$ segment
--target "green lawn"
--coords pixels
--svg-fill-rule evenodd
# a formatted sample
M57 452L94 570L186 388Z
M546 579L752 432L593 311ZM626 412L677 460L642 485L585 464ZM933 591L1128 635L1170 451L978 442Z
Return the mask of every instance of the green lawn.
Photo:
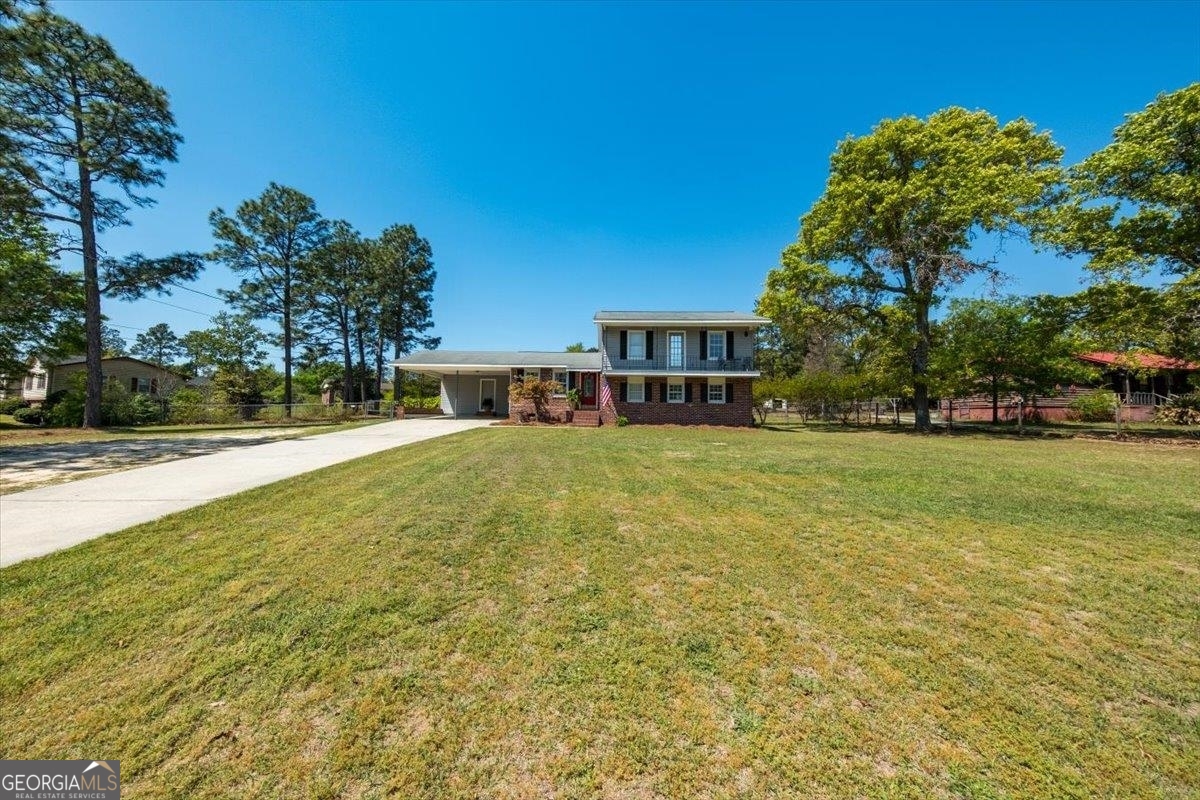
M1079 440L933 436L842 430L584 429L486 428L385 453L244 494L0 572L0 751L6 758L120 758L128 797L603 797L1030 798L1200 797L1200 449Z

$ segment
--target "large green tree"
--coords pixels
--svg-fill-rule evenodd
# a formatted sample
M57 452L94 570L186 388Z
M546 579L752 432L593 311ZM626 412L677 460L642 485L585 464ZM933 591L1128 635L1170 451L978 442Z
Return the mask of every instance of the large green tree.
M33 355L50 358L78 351L82 341L83 293L78 276L61 272L51 264L52 239L37 220L22 212L0 213L0 304L0 375L15 376L24 374Z
M249 372L257 369L265 364L267 353L263 346L263 332L255 325L251 316L220 312L212 317L212 325L206 329L191 331L180 338L187 369L199 376L211 378L218 370Z
M923 120L910 116L881 122L869 135L843 140L831 158L831 172L823 195L801 220L798 258L803 263L829 266L838 279L832 290L847 293L868 306L893 303L911 320L912 345L910 357L911 383L918 430L929 429L929 368L932 343L930 313L947 290L973 275L998 272L994 259L981 257L971 248L980 234L1002 235L1024 229L1030 215L1050 203L1062 179L1059 146L1024 119L1001 125L989 113L950 107Z
M382 380L383 344L391 342L394 358L399 357L420 347L434 350L440 343L440 338L425 334L432 326L432 293L437 274L433 264L432 249L428 241L418 235L414 225L392 225L384 230L374 245L374 262L373 283L380 313L380 338L377 348L377 379ZM395 368L393 385L400 386L402 370Z
M209 216L217 246L212 256L242 277L239 291L226 293L226 297L236 306L258 319L272 319L279 323L284 366L284 412L290 417L293 398L292 384L293 354L305 307L302 281L309 259L328 239L328 223L320 215L312 198L295 189L271 182L260 197L242 202L232 217L218 207Z
M998 299L959 299L951 301L948 315L939 326L934 368L942 386L953 393L987 393L991 398L993 423L999 423L999 398L1001 393L1014 392L1024 395L1044 394L1059 382L1083 380L1089 373L1074 356L1078 351L1078 340L1064 333L1059 319L1038 314L1036 303L1026 298L1009 297Z
M30 13L15 13L17 23L0 27L0 51L8 55L0 61L0 105L3 109L3 150L10 152L0 166L28 192L37 215L64 228L58 250L77 252L82 257L87 372L84 427L101 425L101 269L97 235L107 228L125 223L129 204L144 206L153 203L141 190L164 182L160 163L174 161L179 140L165 91L146 80L104 40L63 17L39 7ZM157 260L140 258L111 264L109 281L124 287L119 296L131 298L195 276L202 263L194 258Z
M331 224L327 242L315 251L309 262L305 282L305 299L314 328L332 335L341 354L343 399L351 400L354 374L353 360L355 337L365 315L365 307L371 299L371 245L347 221L339 220ZM366 400L365 393L360 384L359 399ZM360 364L360 377L365 370L365 364Z
M185 352L179 338L167 323L159 323L138 334L130 350L132 354L164 368L172 367Z
M1143 110L1129 115L1115 131L1112 142L1071 169L1069 184L1074 201L1060 208L1046 234L1064 253L1088 255L1090 268L1107 277L1126 277L1151 267L1183 276L1200 274L1200 82L1159 96Z

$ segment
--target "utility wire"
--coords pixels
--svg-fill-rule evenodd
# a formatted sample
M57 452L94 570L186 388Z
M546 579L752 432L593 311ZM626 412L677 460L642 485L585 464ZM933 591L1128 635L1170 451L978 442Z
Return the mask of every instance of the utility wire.
M199 311L152 298L147 297L141 299L145 300L192 313L205 317L211 321L213 317L205 312Z

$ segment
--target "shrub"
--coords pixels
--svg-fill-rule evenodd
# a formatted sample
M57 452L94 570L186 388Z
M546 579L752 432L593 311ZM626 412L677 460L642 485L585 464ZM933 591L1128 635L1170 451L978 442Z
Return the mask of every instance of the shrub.
M440 396L427 397L405 396L402 399L402 405L407 409L435 410L439 408L440 404Z
M43 409L30 407L21 407L14 410L12 415L15 421L23 424L34 425L41 425L44 421L44 414Z
M1111 421L1114 417L1116 402L1114 393L1107 390L1097 390L1079 396L1072 400L1069 406L1072 418L1082 421L1091 422Z
M525 401L530 401L533 405L537 421L547 422L551 421L548 411L550 401L554 395L562 391L562 385L552 380L542 380L528 375L523 381L515 381L509 384L510 403L518 404Z
M197 389L185 387L175 392L170 399L169 418L171 422L179 424L198 424L206 421L205 399L202 393Z
M1157 408L1154 421L1171 424L1186 425L1200 425L1200 391L1173 397L1167 405Z
M28 407L30 403L20 398L9 398L11 399L0 400L0 415L13 415L19 409Z
M629 425L629 419L625 416L621 415L617 417L616 423L618 427L623 427Z

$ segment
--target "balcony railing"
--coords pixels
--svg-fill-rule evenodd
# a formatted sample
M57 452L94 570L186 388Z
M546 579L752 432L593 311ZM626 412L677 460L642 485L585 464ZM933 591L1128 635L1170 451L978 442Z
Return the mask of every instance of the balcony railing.
M604 363L606 370L637 372L643 371L677 374L700 372L755 372L754 357L742 357L723 359L702 359L689 357L681 361L665 357L650 359L627 359L611 358L605 353Z

